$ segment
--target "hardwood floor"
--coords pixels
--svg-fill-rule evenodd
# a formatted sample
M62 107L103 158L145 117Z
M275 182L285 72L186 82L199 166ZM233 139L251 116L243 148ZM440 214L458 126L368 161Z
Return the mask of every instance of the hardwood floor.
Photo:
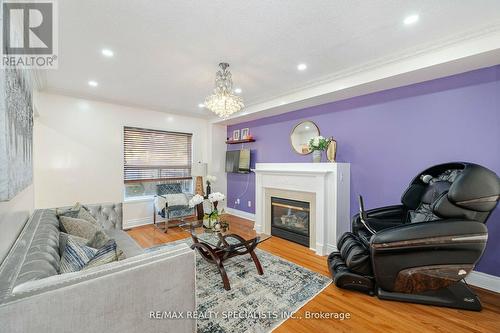
M362 332L465 332L500 332L500 295L480 289L475 289L483 304L483 311L475 312L399 302L385 301L359 293L345 290L330 285L297 312L295 316L305 318L306 311L313 313L326 312L341 312L350 313L350 319L289 319L273 331L277 333L296 332L347 332L351 333ZM259 245L259 248L323 275L329 276L325 257L318 256L308 249L299 245L276 237L272 238ZM188 233L178 228L171 228L166 234L149 225L132 229L128 232L142 247L149 247L189 237ZM228 215L227 219L230 224L230 230L240 234L253 234L253 222L248 220Z

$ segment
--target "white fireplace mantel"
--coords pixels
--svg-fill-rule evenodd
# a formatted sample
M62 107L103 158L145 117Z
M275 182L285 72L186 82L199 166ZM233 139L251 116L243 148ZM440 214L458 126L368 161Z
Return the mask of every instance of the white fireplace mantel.
M339 235L349 230L350 218L350 163L257 163L254 171L256 175L256 208L255 231L270 233L271 216L270 207L266 202L268 198L267 192L278 190L282 193L304 193L313 194L314 200L312 200L314 216L310 222L315 224L310 227L310 248L320 255L324 255L336 250L336 241Z

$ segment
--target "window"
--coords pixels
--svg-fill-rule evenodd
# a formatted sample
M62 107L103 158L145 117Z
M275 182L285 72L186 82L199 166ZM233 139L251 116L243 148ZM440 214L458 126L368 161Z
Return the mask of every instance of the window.
M156 185L163 183L180 183L183 190L188 192L192 192L192 179L191 175L192 155L192 134L162 131L129 127L124 127L124 167L125 197L149 196L156 194Z

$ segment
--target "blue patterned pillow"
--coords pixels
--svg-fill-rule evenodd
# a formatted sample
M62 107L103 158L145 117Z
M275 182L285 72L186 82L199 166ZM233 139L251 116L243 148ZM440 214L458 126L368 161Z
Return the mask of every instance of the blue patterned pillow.
M106 264L118 260L117 247L116 242L111 238L105 245L98 249L93 257L83 268L84 270Z
M98 250L87 246L75 240L68 236L67 242L62 256L60 267L60 273L64 273L75 272L80 270L94 257Z

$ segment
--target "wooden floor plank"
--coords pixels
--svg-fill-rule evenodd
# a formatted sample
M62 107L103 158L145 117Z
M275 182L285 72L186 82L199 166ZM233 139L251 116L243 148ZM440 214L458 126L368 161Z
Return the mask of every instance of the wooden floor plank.
M298 332L304 333L313 332L344 332L348 333L365 332L395 332L399 333L430 332L476 333L490 332L500 333L500 295L480 289L474 288L483 303L483 308L482 312L476 312L415 304L380 300L376 297L341 289L330 285L300 309L295 315L303 319L288 319L273 332L279 333ZM309 249L300 245L276 237L272 237L261 244L259 248L325 276L329 276L325 257L319 256ZM171 242L189 237L188 233L177 227L170 228L167 234L150 225L130 229L128 233L144 248ZM254 234L252 221L229 215L225 216L230 225L230 230L236 233L250 235ZM307 311L316 313L323 312L342 312L349 313L352 318L343 320L329 319L304 319Z

